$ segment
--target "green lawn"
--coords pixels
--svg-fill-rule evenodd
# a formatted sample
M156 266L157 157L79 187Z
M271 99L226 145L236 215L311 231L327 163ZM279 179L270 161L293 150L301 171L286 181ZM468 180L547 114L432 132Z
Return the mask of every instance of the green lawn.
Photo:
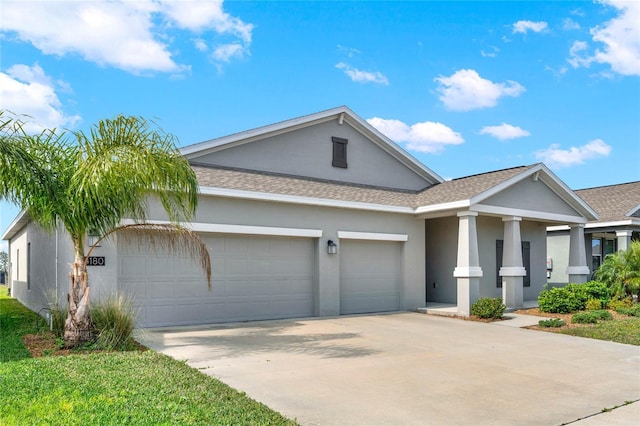
M574 328L563 328L559 330L560 333L565 334L596 339L628 344L640 346L640 317L628 317L620 319L607 321L601 321L596 324Z
M44 424L68 425L89 424L196 424L212 425L225 424L267 425L296 424L277 413L220 382L189 367L183 363L152 351L83 354L66 356L31 358L21 342L21 335L36 332L38 317L15 300L6 297L6 287L0 285L0 425Z

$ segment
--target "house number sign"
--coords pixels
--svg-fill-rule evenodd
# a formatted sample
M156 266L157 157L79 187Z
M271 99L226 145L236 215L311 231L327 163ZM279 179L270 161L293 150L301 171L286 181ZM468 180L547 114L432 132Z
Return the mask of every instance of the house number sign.
M88 259L88 266L105 266L105 257L103 256L90 256Z

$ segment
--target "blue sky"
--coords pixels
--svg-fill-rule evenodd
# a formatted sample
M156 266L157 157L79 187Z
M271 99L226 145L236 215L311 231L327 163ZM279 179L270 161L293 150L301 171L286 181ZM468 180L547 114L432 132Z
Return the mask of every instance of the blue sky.
M444 178L452 178L543 161L569 186L576 189L640 180L640 1L365 2L133 1L38 2L3 0L0 18L0 108L29 116L44 127L86 131L95 121L122 113L142 116L155 121L186 145L346 104ZM16 207L0 202L0 233L4 231L19 211Z

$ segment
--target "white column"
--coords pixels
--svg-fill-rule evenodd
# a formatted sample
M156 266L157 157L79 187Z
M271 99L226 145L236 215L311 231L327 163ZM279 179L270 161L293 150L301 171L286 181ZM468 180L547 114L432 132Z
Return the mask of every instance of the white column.
M629 230L622 230L620 231L616 231L617 241L617 250L620 251L626 251L629 247L630 244L633 231Z
M526 271L523 266L520 224L522 217L506 217L502 219L504 223L504 236L502 265L498 273L502 278L502 291L503 301L509 310L523 307L523 277L526 276Z
M591 271L587 265L584 232L584 224L574 224L570 226L569 265L567 269L567 273L569 276L569 282L574 283L582 283L587 282Z
M457 279L457 304L458 314L464 316L469 316L471 311L471 306L479 297L479 280L483 275L479 262L476 221L477 212L468 211L458 213L459 221L458 246L457 255L457 265L452 275Z

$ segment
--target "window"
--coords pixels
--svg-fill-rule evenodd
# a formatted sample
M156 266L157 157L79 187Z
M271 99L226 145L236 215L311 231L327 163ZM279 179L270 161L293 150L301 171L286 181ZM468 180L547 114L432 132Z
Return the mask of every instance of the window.
M530 268L530 241L522 241L521 244L523 266L526 270L526 274L523 278L523 287L531 287ZM496 284L498 288L502 288L502 278L499 273L500 268L502 267L503 255L503 240L496 240Z
M333 149L333 156L332 167L347 168L347 146L348 140L343 138L332 137Z

